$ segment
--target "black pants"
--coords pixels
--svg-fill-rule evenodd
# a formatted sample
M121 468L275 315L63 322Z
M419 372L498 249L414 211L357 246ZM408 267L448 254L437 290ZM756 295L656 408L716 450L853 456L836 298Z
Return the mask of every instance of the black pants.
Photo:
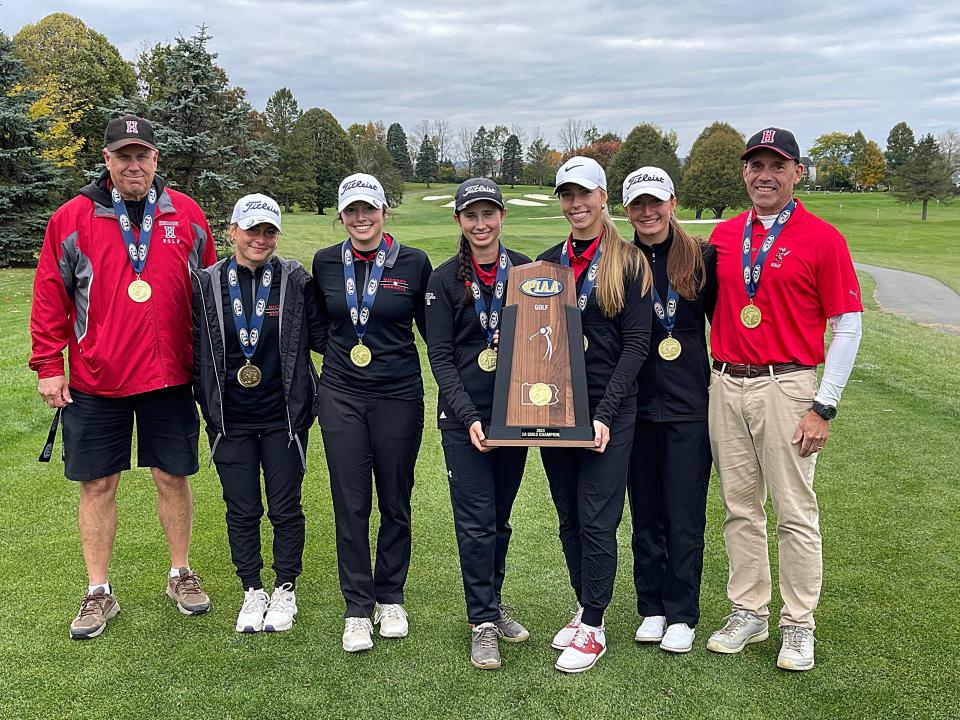
M424 406L422 400L400 400L352 395L321 386L318 398L318 418L321 426L330 480L335 519L340 586L346 603L345 617L369 617L376 602L383 604L401 603L411 555L411 501L415 465L422 437ZM374 482L380 518L374 569L371 573L369 529Z
M700 587L703 563L707 492L711 466L711 454L707 421L667 422L659 423L637 420L631 460L629 495L633 525L632 542L637 605L640 616L663 615L669 624L683 622L695 627L699 620Z
M512 531L509 518L523 476L527 452L527 447L502 447L483 454L474 448L465 429L440 431L446 464L469 623L476 625L498 619L508 546Z
M297 433L291 443L287 429L262 433L237 432L219 438L213 456L221 482L226 509L226 521L232 559L244 588L262 588L260 573L263 566L261 551L260 526L263 510L260 479L261 467L268 508L268 517L273 528L273 568L276 574L276 586L286 583L294 584L301 573L305 534L305 522L301 502L301 494L308 429Z
M559 534L572 586L584 611L582 619L587 625L600 626L603 621L603 615L612 597L617 565L617 530L622 516L630 455L634 432L635 414L618 415L610 430L610 440L604 453L578 448L541 448L541 454L559 521Z

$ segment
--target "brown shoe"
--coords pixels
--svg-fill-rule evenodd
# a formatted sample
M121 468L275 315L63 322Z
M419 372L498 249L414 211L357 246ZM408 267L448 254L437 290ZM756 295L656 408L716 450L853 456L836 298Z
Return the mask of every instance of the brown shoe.
M205 613L210 609L210 599L200 586L200 577L195 573L187 568L179 568L179 577L169 577L166 593L169 598L175 602L178 609L182 614L193 615Z
M97 637L105 630L108 620L120 613L120 608L113 595L105 592L101 587L94 593L85 595L81 602L79 612L70 625L69 635L73 639L89 639Z

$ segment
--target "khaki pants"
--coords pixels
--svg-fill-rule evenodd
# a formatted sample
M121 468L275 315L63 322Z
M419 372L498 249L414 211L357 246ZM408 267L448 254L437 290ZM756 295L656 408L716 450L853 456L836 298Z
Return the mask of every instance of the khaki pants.
M783 603L779 624L814 628L813 613L818 603L822 582L822 545L813 480L817 454L802 459L791 441L801 418L810 408L817 389L814 369L775 376L767 375L756 378L735 378L713 369L709 394L709 424L712 452L719 475L726 516L723 528L729 563L728 595L734 607L767 619L771 597L771 579L764 505L768 489L776 515L779 550L779 585Z

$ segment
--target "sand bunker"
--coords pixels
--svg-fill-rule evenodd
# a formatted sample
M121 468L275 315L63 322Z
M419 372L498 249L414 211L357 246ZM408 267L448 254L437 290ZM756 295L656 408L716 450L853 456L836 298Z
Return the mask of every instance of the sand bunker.
M455 202L451 201L441 206L444 207L451 207L451 208L455 206ZM451 196L447 196L445 197L449 197Z
M532 201L530 200L518 199L510 199L506 201L509 204L523 206L529 206L542 207L546 205L545 203Z
M550 196L543 194L527 194L523 196L535 200L544 201L548 201L554 199Z
M421 199L427 201L439 200L443 199L447 199L453 197L450 195L429 195L431 196L426 196Z

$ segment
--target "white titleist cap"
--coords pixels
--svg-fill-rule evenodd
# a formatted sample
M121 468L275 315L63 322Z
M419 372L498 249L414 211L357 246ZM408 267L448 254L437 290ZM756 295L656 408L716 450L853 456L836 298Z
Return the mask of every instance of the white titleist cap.
M280 210L277 203L266 195L257 193L247 195L238 200L234 207L231 219L231 224L235 223L242 229L246 230L259 224L266 223L273 225L279 230L281 229L281 219Z
M599 187L606 192L607 185L605 172L598 162L590 158L579 156L574 156L559 166L556 177L555 190L565 183L574 183L591 190Z
M668 173L659 167L645 166L629 174L624 180L622 196L624 208L641 195L651 195L663 201L668 200L675 195L674 184Z
M382 185L373 175L358 173L347 177L341 182L338 193L338 212L342 212L347 206L356 201L363 201L378 209L384 207L387 203Z

